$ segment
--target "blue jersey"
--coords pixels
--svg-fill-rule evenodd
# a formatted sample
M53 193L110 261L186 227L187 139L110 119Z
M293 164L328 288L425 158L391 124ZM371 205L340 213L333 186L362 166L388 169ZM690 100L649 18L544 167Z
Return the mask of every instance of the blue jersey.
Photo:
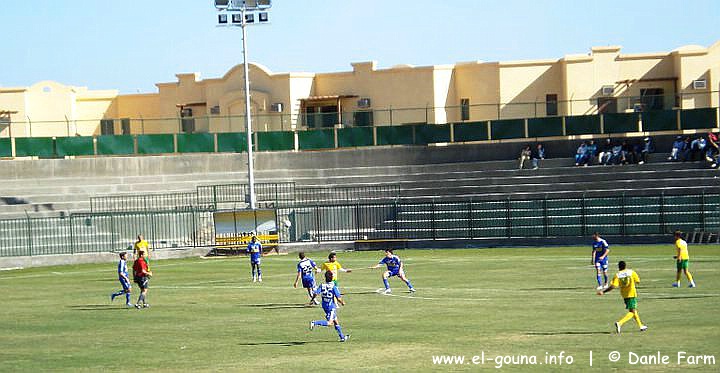
M385 264L387 267L388 271L392 272L396 272L400 270L401 261L399 257L395 255L393 255L389 257L385 256L379 263L380 264Z
M300 260L297 266L297 272L301 274L302 278L305 280L310 279L314 279L314 273L316 265L312 260L308 258L303 258L305 259Z
M125 278L128 278L128 271L127 267L126 260L121 259L118 264L118 276L122 279L124 274Z
M606 240L602 239L598 240L600 241L594 241L592 245L593 249L595 253L595 261L599 261L600 259L599 258L606 254L608 252L609 246ZM604 258L607 259L607 256Z
M336 307L335 298L340 298L341 296L339 289L332 281L328 283L324 283L320 285L314 289L314 294L321 295L322 301L322 306L325 311L337 308Z
M255 242L250 242L247 247L247 252L251 254L250 255L252 261L256 261L261 257L262 251L262 245L257 241Z

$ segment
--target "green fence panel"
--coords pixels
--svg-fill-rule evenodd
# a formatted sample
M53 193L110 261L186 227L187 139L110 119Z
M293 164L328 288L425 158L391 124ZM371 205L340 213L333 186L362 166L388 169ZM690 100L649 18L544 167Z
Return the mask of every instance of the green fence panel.
M467 122L454 124L453 128L454 132L454 141L458 142L481 141L489 139L487 125L487 121L482 121L480 122Z
M586 115L584 116L571 116L565 117L566 127L566 135L598 134L600 133L600 117L597 115Z
M607 114L603 114L604 126L604 133L615 133L638 132L638 121L639 117L638 113L609 113Z
M678 129L677 122L677 111L673 110L655 110L641 113L643 131L663 131L676 130Z
M351 128L343 128L337 130L338 142L338 147L354 147L373 146L373 127L353 127Z
M15 138L16 152L17 157L29 156L50 157L55 155L53 139L50 137L28 137L24 138Z
M218 152L232 152L239 153L247 151L247 142L246 133L242 132L243 133L217 133ZM260 136L261 132L257 134Z
M543 118L532 118L528 119L528 137L543 137L562 136L563 132L562 117L545 117Z
M335 148L334 129L324 129L322 130L310 130L298 132L299 149L303 150L322 149Z
M58 156L63 156L94 155L93 137L88 136L86 137L60 137L56 139L56 152Z
M402 126L378 126L376 131L377 141L377 145L410 145L414 143L413 138L414 127L410 125L406 125Z
M12 143L10 138L0 138L0 157L11 157L12 155Z
M174 153L174 142L172 134L156 134L152 135L137 135L138 147L138 154L155 154Z
M130 135L119 135L115 136L111 135L103 135L97 137L97 153L100 155L126 155L134 153L134 138Z
M687 109L681 111L681 125L682 129L696 129L717 128L717 108L700 108L698 109Z
M177 134L177 145L179 153L183 153L214 152L214 135L210 133L190 133L186 134Z
M294 150L295 146L294 133L290 131L271 131L269 132L257 132L258 150L263 151L275 151Z
M504 120L497 120L491 121L491 136L493 140L503 139L524 138L525 136L525 123L524 119L508 119Z
M433 143L442 143L450 141L450 126L447 124L420 124L415 126L415 144L422 145Z

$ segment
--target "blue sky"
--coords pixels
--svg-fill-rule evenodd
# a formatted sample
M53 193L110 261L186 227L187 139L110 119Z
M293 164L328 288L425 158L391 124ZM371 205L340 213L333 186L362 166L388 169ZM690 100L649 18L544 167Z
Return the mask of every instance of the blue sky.
M463 61L502 61L524 59L559 58L566 54L587 53L592 46L622 45L624 53L669 51L685 44L709 45L720 40L720 0L639 0L635 1L507 0L502 1L472 0L430 1L422 0L274 0L270 16L271 24L249 28L250 60L264 65L276 72L299 71L318 72L350 70L350 62L377 60L380 68L404 63L416 65L448 64ZM122 93L156 92L155 83L174 81L176 72L200 72L202 77L218 77L242 61L240 29L217 28L213 0L118 0L114 1L58 0L12 1L6 0L0 13L0 41L3 47L0 63L0 86L27 86L41 80L55 80L65 84L87 86L92 89L119 89Z

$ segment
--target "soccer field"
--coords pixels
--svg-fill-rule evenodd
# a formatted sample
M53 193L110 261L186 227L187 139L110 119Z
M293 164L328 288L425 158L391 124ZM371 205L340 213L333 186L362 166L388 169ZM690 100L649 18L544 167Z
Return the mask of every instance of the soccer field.
M328 370L409 371L443 371L491 369L503 363L503 369L539 371L629 369L631 355L669 355L669 362L634 367L654 371L676 368L717 371L719 362L689 366L687 359L677 363L678 352L720 358L720 253L717 246L690 246L691 270L699 287L694 289L670 287L675 275L674 247L670 244L663 246L613 246L610 255L611 274L617 271L617 261L624 260L640 275L639 313L650 330L641 334L633 321L626 323L621 336L613 333L613 323L626 313L618 290L601 297L595 294L596 281L588 247L456 250L397 250L418 293L410 296L404 283L392 277L393 294L389 296L376 293L382 287L381 270L363 270L340 274L339 282L347 304L338 314L345 332L353 335L348 343L339 343L334 329L319 328L308 330L308 321L324 319L322 308L302 306L307 301L304 289L293 289L296 255L264 257L263 262L264 283L251 283L248 258L192 259L151 262L153 272L148 299L151 309L125 309L123 296L110 303L109 294L119 288L114 264L68 266L0 272L0 371L77 370L234 371L314 371ZM345 268L361 268L373 265L383 256L381 252L340 252L337 257ZM466 356L465 365L433 365L433 355ZM607 356L613 351L620 352L620 362L612 363ZM327 252L307 254L321 264ZM525 354L524 366L507 363ZM476 365L469 360L484 353L485 361ZM564 365L548 365L547 360L562 361ZM537 365L527 365L535 355ZM139 293L134 285L133 303ZM593 354L593 364L590 368L590 350Z

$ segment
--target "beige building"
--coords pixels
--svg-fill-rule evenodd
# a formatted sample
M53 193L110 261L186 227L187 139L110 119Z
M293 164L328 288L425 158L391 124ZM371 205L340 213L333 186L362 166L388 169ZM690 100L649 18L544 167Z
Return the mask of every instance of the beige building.
M587 54L566 56L560 59L504 62L467 62L454 64L417 67L404 65L379 70L374 62L352 63L352 71L332 73L274 73L259 64L250 64L251 104L256 129L262 131L357 125L383 125L407 123L441 123L565 115L582 115L613 112L718 106L720 98L720 41L709 47L685 46L670 52L622 55L620 47L595 47ZM177 74L177 81L157 84L158 93L121 95L116 91L96 91L45 81L23 88L0 87L0 137L15 136L62 136L137 133L234 132L244 130L244 98L242 65L238 65L219 78L201 79L198 73Z

